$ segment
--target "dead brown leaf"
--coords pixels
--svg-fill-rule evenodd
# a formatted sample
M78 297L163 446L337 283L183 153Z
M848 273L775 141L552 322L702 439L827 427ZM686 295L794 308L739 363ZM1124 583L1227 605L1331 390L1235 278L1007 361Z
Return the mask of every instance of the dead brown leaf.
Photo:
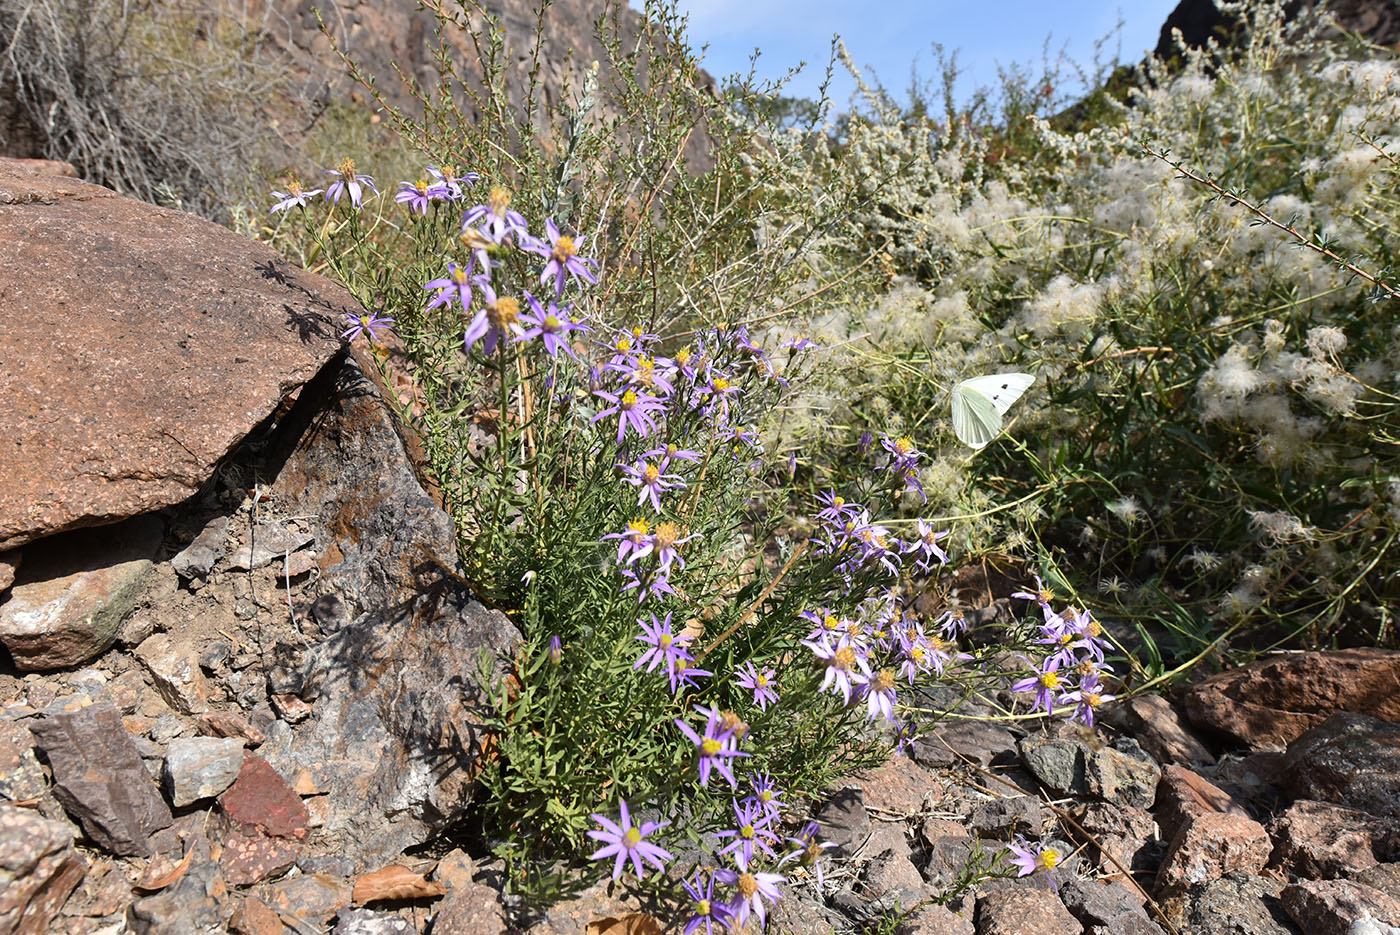
M152 862L147 867L142 876L133 886L135 890L145 893L152 893L164 889L182 878L187 871L193 859L195 848L190 846L181 861L173 867L163 872L157 872L157 868L163 863Z
M363 875L356 880L352 892L352 900L356 905L377 901L393 901L436 898L444 895L445 889L440 884L426 880L423 875L398 865L389 865L379 870Z
M630 913L621 917L607 917L590 922L586 929L586 935L663 935L663 929L656 919L644 913Z

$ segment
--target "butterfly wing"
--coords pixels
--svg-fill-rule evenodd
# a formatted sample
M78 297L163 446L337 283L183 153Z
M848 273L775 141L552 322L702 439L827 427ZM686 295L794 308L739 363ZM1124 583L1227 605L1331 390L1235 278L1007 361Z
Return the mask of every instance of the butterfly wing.
M970 380L955 386L952 392L952 417L954 431L961 442L975 449L982 449L1001 431L1002 423L1001 413L987 395L969 386Z
M958 386L969 389L987 398L996 409L999 415L1004 415L1034 382L1034 375L1025 373L1007 373L975 377L964 381Z

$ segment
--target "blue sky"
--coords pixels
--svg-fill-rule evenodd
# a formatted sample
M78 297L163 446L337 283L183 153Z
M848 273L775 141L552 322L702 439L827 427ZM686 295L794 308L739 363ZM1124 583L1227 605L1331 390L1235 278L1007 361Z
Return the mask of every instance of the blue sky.
M827 60L832 34L841 34L857 63L873 66L888 89L907 89L911 63L918 62L922 75L933 76L932 42L939 42L948 50L960 49L959 62L966 70L959 83L964 95L976 85L995 83L998 63L1034 63L1038 68L1047 35L1056 54L1065 45L1071 58L1089 64L1095 40L1111 33L1121 18L1123 27L1106 48L1110 55L1117 49L1124 60L1135 61L1156 44L1161 25L1178 0L893 0L863 5L845 0L679 0L681 9L690 15L690 39L696 47L709 43L704 64L713 75L745 70L754 47L761 49L759 76L773 78L803 60L809 65L789 86L789 93L805 96L815 93ZM835 99L844 105L853 86L838 65Z

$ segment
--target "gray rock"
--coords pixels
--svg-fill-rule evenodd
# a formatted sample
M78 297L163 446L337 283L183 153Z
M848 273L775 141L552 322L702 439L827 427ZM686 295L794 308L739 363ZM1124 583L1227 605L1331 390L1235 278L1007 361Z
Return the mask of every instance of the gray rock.
M323 633L330 634L335 632L345 625L347 621L347 608L343 600L337 595L333 593L327 593L319 596L312 604L311 613L314 620Z
M208 710L209 687L199 667L198 654L190 644L176 641L166 634L155 634L140 644L135 651L136 658L152 679L156 689L168 705L184 714L199 714Z
M929 885L939 892L949 889L963 877L973 852L973 841L966 837L944 837L933 842L927 849L927 858L923 871L924 876Z
M1380 922L1368 917L1364 917L1353 922L1347 931L1347 935L1400 935L1400 926L1395 926Z
M167 794L175 808L184 807L200 800L217 796L231 785L238 775L243 760L243 741L238 738L192 737L174 740L170 743L166 754L162 776Z
M247 541L237 546L228 558L228 568L245 571L261 568L269 564L275 559L279 559L308 545L315 541L315 534L307 530L288 529L282 522L263 522L242 535Z
M968 827L981 837L1005 840L1017 835L1039 840L1044 823L1044 813L1037 798L1029 795L1019 795L982 802L977 805L968 820Z
M1162 929L1148 914L1138 896L1122 884L1071 878L1060 887L1059 895L1066 908L1091 932L1096 926L1115 933L1131 933L1135 935L1161 935Z
M1136 739L1155 760L1162 764L1173 763L1188 766L1213 763L1215 758L1194 735L1188 732L1175 708L1163 696L1148 693L1135 695L1124 701L1109 703L1099 713L1100 719L1121 732Z
M1009 728L992 722L972 720L958 720L941 723L915 742L915 759L922 765L937 768L963 764L965 758L985 768L1000 757L1015 754L1017 735Z
M45 818L30 809L0 803L0 932L42 933L49 930L49 924L85 873L85 864L75 851L70 828L62 823Z
M88 836L101 847L121 856L147 856L150 852L148 838L151 833L170 824L173 817L148 773L115 708L103 702L71 712L49 715L31 722L30 729L50 764L54 780L54 793L69 814L77 819Z
M208 522L196 538L186 547L171 559L171 565L182 579L203 579L207 577L214 566L225 553L225 540L229 524L229 516L218 516Z
M1077 821L1087 834L1092 836L1091 846L1097 851L1097 857L1105 872L1144 871L1154 869L1158 864L1163 844L1158 838L1157 823L1150 812L1143 809L1107 802L1094 802L1087 805Z
M1079 935L1083 930L1078 920L1069 913L1054 892L1035 888L1019 887L1007 887L988 892L978 900L976 912L976 926L978 935Z
M114 643L119 625L132 608L164 535L162 522L147 515L119 525L68 534L27 547L25 568L0 609L0 637L18 668L27 672L76 666L99 655Z
M1271 822L1268 830L1275 844L1270 863L1291 875L1310 879L1325 879L1345 876L1352 877L1374 866L1400 857L1400 822L1329 803L1301 800L1294 803Z
M838 854L849 855L866 839L871 827L871 820L863 802L863 790L855 787L845 787L830 795L816 810L814 817L822 827L822 839L838 845Z
M127 909L126 921L130 931L136 935L226 935L228 887L216 863L211 859L209 842L202 836L196 836L187 846L195 852L188 869L175 883L158 893L135 901Z
M186 725L180 718L172 714L161 714L149 730L152 741L159 745L168 744L186 732Z
M1400 724L1364 715L1343 712L1335 714L1294 741L1286 752L1284 780L1294 797L1335 803L1392 819L1400 819Z
M1347 935L1355 922L1367 919L1387 924L1400 924L1400 901L1365 884L1344 880L1311 881L1305 880L1284 887L1280 895L1282 905L1301 930L1311 935Z
M1058 794L1091 797L1148 809L1154 801L1161 770L1131 738L1120 738L1114 746L1092 745L1074 737L1057 738L1042 735L1025 738L1019 745L1022 760L1040 783Z
M1206 886L1192 888L1185 896L1185 930L1213 935L1309 935L1294 926L1278 899L1283 882L1244 873L1234 873Z
M417 928L407 920L399 916L360 908L347 908L339 910L336 916L336 924L331 935L417 935Z

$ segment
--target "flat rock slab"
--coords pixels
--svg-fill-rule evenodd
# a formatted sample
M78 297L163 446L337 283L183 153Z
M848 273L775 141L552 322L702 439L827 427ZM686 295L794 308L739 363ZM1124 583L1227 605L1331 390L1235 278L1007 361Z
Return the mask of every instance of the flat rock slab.
M107 189L0 159L0 303L6 310L6 327L0 331L0 505L0 551L63 530L103 524L179 503L198 491L220 459L342 347L343 315L359 308L347 291L284 262L270 249L198 218L118 196Z
M0 638L18 668L27 672L77 666L101 654L115 641L121 621L130 612L164 537L164 527L157 517L145 516L101 529L71 533L34 546L9 599L0 605Z
M1392 721L1400 721L1400 651L1372 648L1302 653L1263 661L1208 678L1190 689L1184 698L1186 711L1195 725L1222 733L1240 744L1256 749L1281 749L1337 712L1354 712Z
M1393 820L1400 819L1400 724L1359 714L1339 713L1310 730L1291 745L1286 754L1284 779L1295 798L1331 802Z

